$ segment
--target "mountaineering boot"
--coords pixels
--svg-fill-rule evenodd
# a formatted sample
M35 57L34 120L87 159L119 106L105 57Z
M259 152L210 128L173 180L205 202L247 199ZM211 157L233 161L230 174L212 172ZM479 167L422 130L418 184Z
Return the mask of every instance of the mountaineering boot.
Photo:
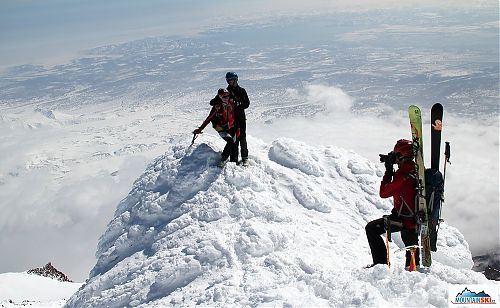
M242 166L247 167L249 166L249 162L247 157L243 157L245 158L242 158Z
M410 272L414 271L413 272L425 273L424 274L429 272L431 270L427 267L425 267L423 266L417 265L415 269L414 270L409 267L411 266L405 266L405 270Z
M223 168L224 167L226 163L228 158L226 156L225 158L221 156L221 159L217 166L220 168Z

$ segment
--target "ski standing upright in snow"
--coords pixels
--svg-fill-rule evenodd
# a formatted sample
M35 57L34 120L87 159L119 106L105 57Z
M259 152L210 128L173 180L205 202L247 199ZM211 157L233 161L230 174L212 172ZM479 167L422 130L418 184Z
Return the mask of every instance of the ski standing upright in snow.
M428 223L429 221L425 195L425 170L423 152L422 121L420 109L416 105L411 105L408 110L412 135L416 165L417 177L418 215L420 228L422 252L422 264L427 267L431 266L432 262L431 252L429 227Z
M431 168L425 171L426 196L427 208L429 219L428 228L429 226L430 241L431 251L437 251L437 234L441 220L440 218L444 192L444 178L442 174L439 170L441 143L441 135L443 127L443 106L439 103L435 103L431 109L431 125L430 129L431 133ZM448 148L449 150L449 143L447 143Z
M437 103L432 106L431 111L431 169L439 170L440 153L441 139L441 134L443 126L442 119L443 121L443 106L439 103Z

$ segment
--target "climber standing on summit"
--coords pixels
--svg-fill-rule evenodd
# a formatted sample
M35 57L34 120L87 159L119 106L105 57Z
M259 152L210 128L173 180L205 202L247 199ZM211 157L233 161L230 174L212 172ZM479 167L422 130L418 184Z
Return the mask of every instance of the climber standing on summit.
M379 193L382 198L394 197L394 207L391 214L375 220L368 223L365 229L372 255L373 265L380 264L389 264L387 249L381 236L385 232L389 238L392 232L397 232L401 231L401 237L403 242L406 247L414 245L418 245L418 238L416 218L416 189L417 183L414 175L416 168L413 158L413 143L408 140L402 139L397 141L393 151L386 155L380 154L380 160L385 163L385 173L382 180ZM410 267L411 261L411 252L407 250L406 257L406 268ZM418 266L419 262L419 250L416 248L415 257L415 265ZM398 164L398 170L394 171L393 164Z
M223 167L229 157L231 162L237 162L238 155L236 145L236 141L239 135L239 129L236 125L235 116L234 118L235 112L234 113L235 106L234 101L230 98L230 94L228 90L222 88L217 91L217 99L212 99L210 103L212 107L210 113L200 127L194 130L193 135L201 134L204 128L211 122L213 127L226 142L226 144L221 155L221 159L218 165L219 167Z
M243 166L248 166L248 152L246 136L246 120L245 109L249 108L250 102L246 90L238 85L238 75L234 72L227 72L225 77L228 84L227 90L229 91L231 99L235 102L235 109L236 127L239 128L239 137L236 141L236 152L239 146L241 149L241 154L242 162ZM212 101L220 99L216 96Z

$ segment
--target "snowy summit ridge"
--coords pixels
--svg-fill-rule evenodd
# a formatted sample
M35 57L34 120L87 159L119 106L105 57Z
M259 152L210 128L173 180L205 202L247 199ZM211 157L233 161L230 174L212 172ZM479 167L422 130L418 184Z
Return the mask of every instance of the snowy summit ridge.
M428 274L404 271L404 252L395 252L404 245L398 235L394 235L391 245L391 268L381 265L367 270L362 267L372 262L364 228L367 222L391 211L391 200L378 197L378 189L383 171L379 166L353 152L332 146L314 147L289 139L279 139L267 144L250 137L252 165L246 168L229 163L222 169L215 167L223 142L215 136L204 134L192 148L178 144L171 145L164 155L154 160L137 180L128 196L119 204L114 218L101 238L96 255L98 260L87 282L67 303L67 307L100 306L162 307L176 305L254 306L259 304L305 306L446 306L448 283L488 283L482 274L471 271L472 259L466 242L458 230L444 223L441 228L433 266Z

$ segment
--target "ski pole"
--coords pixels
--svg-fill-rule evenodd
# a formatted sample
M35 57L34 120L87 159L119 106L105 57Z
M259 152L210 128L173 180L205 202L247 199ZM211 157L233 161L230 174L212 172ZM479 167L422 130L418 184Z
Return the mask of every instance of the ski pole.
M387 264L390 269L390 259L389 242L389 230L386 230L386 241L387 257Z
M387 263L387 264L390 269L390 254L389 241L390 243L392 241L391 237L390 226L390 218L389 220L388 216L384 216L384 223L386 231L386 245L387 257L386 255Z
M410 249L410 255L411 257L409 269L410 272L415 271L417 270L415 257L416 251L417 248L413 247L411 248Z
M446 169L447 163L451 165L450 156L451 156L450 149L450 144L447 140L445 143L445 154L444 152L445 158L443 172L443 187L444 187L446 176ZM444 190L442 193L441 199L444 203ZM440 211L439 216L441 213L441 208L443 207L440 207Z
M447 163L451 165L450 157L451 155L450 146L450 142L446 141L445 144L445 154L444 152L445 158L443 172L443 187L444 187L446 176L446 169ZM444 220L440 219L437 223L437 231L438 231L440 226L440 222ZM442 202L444 202L444 192L443 190L441 198ZM439 209L439 217L441 217L442 205Z
M444 168L443 173L444 171L443 178L443 185L446 178L446 166L448 162L451 166L450 155L451 157L450 148L450 144L447 140L445 143L445 151L444 156L445 154Z

